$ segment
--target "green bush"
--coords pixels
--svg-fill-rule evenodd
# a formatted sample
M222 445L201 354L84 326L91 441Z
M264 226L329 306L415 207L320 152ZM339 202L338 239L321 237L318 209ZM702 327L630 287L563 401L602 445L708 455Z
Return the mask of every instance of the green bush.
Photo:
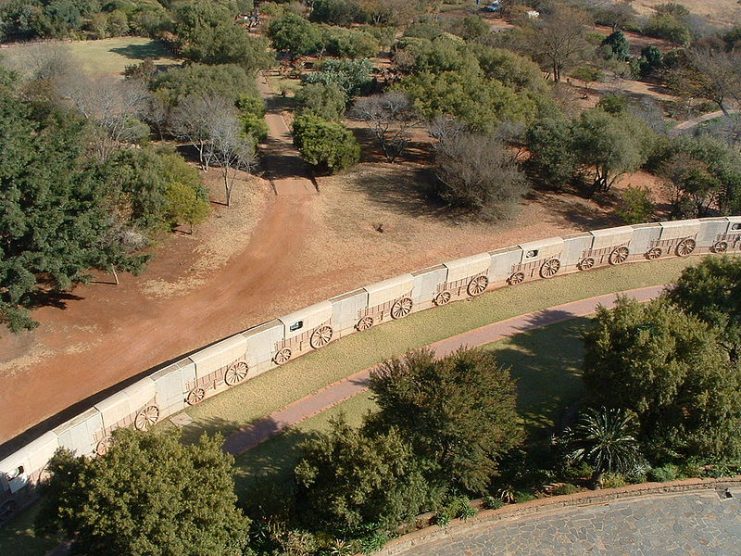
M560 485L553 489L552 494L555 495L567 495L574 494L581 491L581 489L575 485L570 483L565 483Z
M323 30L324 38L324 46L328 54L342 58L348 58L352 59L361 58L368 58L376 55L380 48L378 40L369 33L362 31L337 27L328 27Z
M624 475L627 481L632 484L637 484L646 482L647 478L647 474L651 467L644 462L640 462L632 466Z
M347 96L343 90L335 83L305 83L297 92L295 98L298 108L298 113L303 114L310 114L328 120L337 121L341 120L345 113L347 101Z
M703 473L703 469L701 465L696 462L689 461L682 464L679 468L679 478L694 478L701 477Z
M667 465L650 469L647 474L649 480L653 482L669 482L677 479L678 475L678 469L676 465L670 464L665 464Z
M654 214L655 206L651 198L650 190L647 188L630 186L621 195L619 206L616 212L627 224L635 224L650 221Z
M515 503L522 503L537 499L535 494L531 492L523 491L517 491L515 494Z
M485 508L490 509L499 509L505 505L504 501L497 497L490 495L486 495L483 499L483 503Z
M609 472L604 474L602 478L602 488L617 488L625 486L627 482L625 478L622 474Z
M359 161L361 151L360 146L351 131L339 123L328 121L310 114L296 116L293 127L294 143L299 150L303 158L311 165L320 171L332 173L350 167Z

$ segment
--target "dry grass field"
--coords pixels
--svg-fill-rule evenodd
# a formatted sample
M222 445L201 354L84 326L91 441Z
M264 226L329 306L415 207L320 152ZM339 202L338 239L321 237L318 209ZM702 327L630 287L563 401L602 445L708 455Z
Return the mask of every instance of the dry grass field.
M723 26L730 26L741 21L741 4L736 0L672 0L684 6L694 14L705 17L712 23ZM653 13L653 8L658 5L666 3L666 0L635 0L632 4L635 9L642 15L649 15Z

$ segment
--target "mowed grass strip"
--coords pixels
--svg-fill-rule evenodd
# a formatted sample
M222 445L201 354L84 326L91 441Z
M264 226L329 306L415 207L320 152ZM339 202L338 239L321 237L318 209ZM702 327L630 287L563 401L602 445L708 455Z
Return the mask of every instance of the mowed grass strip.
M308 354L205 401L201 405L185 410L194 422L183 429L185 440L197 438L202 432L218 432L227 435L244 425L265 416L330 384L361 370L371 367L394 355L495 322L530 312L577 300L624 290L669 283L676 279L684 268L700 259L669 259L665 261L628 265L557 277L493 291L473 300L461 302L414 314L400 321L392 321L332 343L321 350Z
M584 394L581 372L583 353L582 335L591 319L580 318L522 333L507 339L484 346L496 354L499 363L509 368L517 383L518 398L517 407L528 434L528 444L536 448L548 440L552 430ZM257 497L264 508L278 511L289 493L293 478L292 472L300 457L299 445L317 432L328 430L330 419L343 413L349 425L360 426L364 414L378 410L370 392L360 394L300 423L296 426L236 458L235 473L236 490L241 500L251 505Z

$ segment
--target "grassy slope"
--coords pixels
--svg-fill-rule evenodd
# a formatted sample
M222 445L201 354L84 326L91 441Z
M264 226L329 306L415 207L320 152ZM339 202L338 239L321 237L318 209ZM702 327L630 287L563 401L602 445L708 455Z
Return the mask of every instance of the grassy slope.
M355 334L273 370L187 410L194 421L185 431L186 438L194 438L205 431L229 434L240 426L264 416L353 373L372 366L393 355L488 324L525 313L588 297L645 286L668 283L675 279L683 268L693 262L685 259L673 259L651 263L609 268L525 284L492 292L472 301L456 303L433 310L420 312L400 321L391 322L359 334Z

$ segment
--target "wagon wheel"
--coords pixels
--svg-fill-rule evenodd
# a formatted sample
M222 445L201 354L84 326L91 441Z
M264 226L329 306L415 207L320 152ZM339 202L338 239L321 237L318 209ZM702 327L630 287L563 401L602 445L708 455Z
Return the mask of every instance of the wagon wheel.
M391 308L391 317L394 319L398 319L402 318L406 316L411 312L413 305L412 299L408 297L405 297L400 299L393 304Z
M359 331L363 331L368 329L372 327L374 323L373 317L369 316L365 316L359 320L355 327Z
M18 505L16 501L12 500L8 500L0 506L0 522L4 521L13 515L17 511Z
M281 365L285 363L291 359L292 353L289 348L284 348L277 352L274 357L274 361L277 365Z
M720 240L722 241L718 241L713 244L712 249L714 253L725 253L728 249L728 244L726 241Z
M313 349L318 349L327 345L331 341L333 334L333 329L329 325L324 325L317 329L313 332L310 338L310 344Z
M102 456L106 454L113 445L113 436L107 436L100 440L96 446L95 451L98 456Z
M694 251L696 247L696 241L691 238L686 238L680 242L677 246L676 250L676 254L681 257L686 257L690 255Z
M155 405L150 405L141 410L136 416L134 422L135 428L140 431L147 431L158 421L160 413L159 408Z
M514 273L508 278L507 282L511 285L515 285L523 282L525 277L523 272L517 272L515 273Z
M467 291L470 296L474 297L483 294L486 290L489 284L488 277L483 275L473 278L468 286Z
M202 388L195 388L189 392L186 398L186 402L191 406L196 405L204 399L205 395L205 390Z
M451 294L449 290L444 290L436 295L433 301L434 301L435 305L440 306L448 304L451 300Z
M556 258L552 258L544 262L541 268L540 273L543 278L550 278L556 275L560 269L561 265L560 260Z
M645 255L649 260L653 260L659 258L662 254L662 249L657 247L656 247L649 249L649 250Z
M611 253L609 257L609 263L612 265L616 265L621 264L626 261L628 257L630 252L628 247L622 246L614 249Z
M237 384L244 380L247 376L249 368L246 362L242 361L239 361L229 366L226 371L224 379L227 385L232 386Z
M595 260L591 257L587 257L587 258L581 260L577 265L578 269L584 271L582 270L587 270L591 269L594 265L595 264Z

